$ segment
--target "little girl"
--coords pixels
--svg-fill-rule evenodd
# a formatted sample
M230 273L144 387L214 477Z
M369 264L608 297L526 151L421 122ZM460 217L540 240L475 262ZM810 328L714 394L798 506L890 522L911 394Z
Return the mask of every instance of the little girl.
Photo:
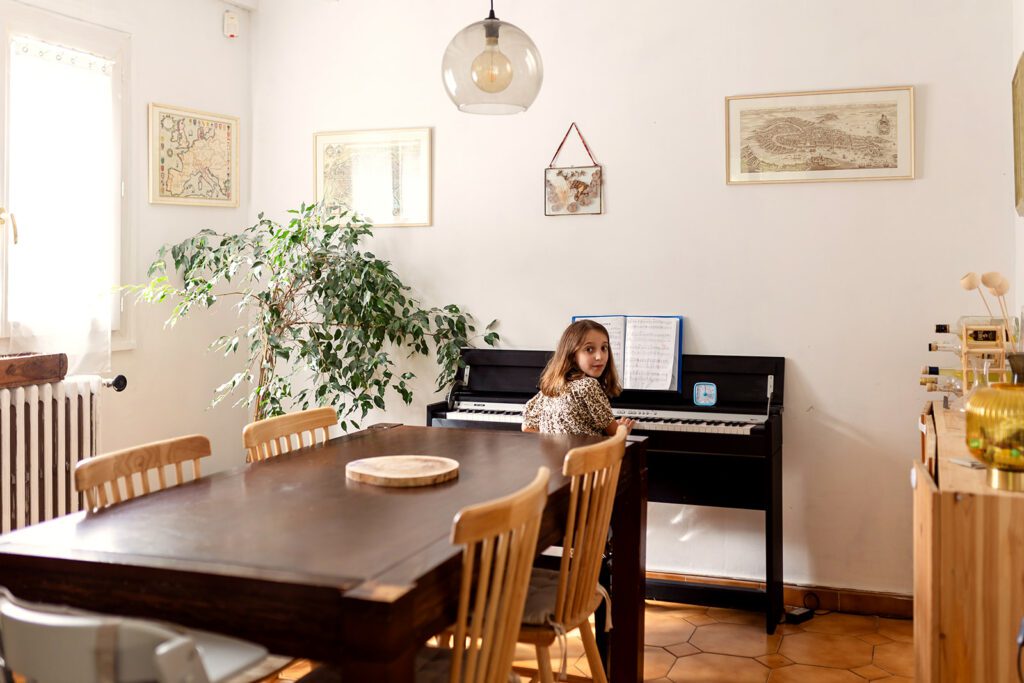
M621 389L610 349L608 333L604 326L594 321L584 319L572 323L563 333L554 355L547 364L540 379L540 392L529 401L524 408L522 430L526 432L535 432L586 435L614 435L619 424L632 428L633 420L622 418L617 420L613 418L609 397L620 395Z

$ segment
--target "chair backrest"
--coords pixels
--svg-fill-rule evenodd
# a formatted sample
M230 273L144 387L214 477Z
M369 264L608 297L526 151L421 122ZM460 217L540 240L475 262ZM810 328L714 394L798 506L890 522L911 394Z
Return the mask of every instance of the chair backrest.
M75 469L75 486L78 491L86 492L90 509L100 508L168 487L167 467L171 467L175 478L170 485L180 484L185 481L183 463L191 461L192 479L197 479L201 476L200 459L211 454L209 438L199 435L192 435L155 442L94 457L79 462ZM153 487L150 474L155 469L157 476L157 485ZM141 481L141 487L136 487L136 473Z
M455 625L450 683L507 683L510 672L529 582L541 518L547 498L547 487L550 471L542 466L532 483L509 496L462 509L455 517L452 533L452 542L463 545L463 562L457 621Z
M5 674L13 672L31 681L46 683L73 681L80 683L122 683L148 681L189 680L205 683L209 680L193 641L188 634L151 622L78 612L65 608L16 601L5 589L0 589L0 649ZM164 656L170 649L175 656Z
M554 616L555 622L562 624L575 624L588 617L592 607L609 526L621 465L625 450L626 428L619 425L615 435L597 444L571 449L564 458L563 473L571 478L570 501L560 567Z
M315 445L318 430L322 433L321 444L329 438L328 428L338 424L337 415L333 408L323 407L265 419L246 425L243 430L243 443L247 451L247 462L253 462L270 458L306 445ZM308 433L308 443L303 442L303 435ZM299 442L293 446L293 437Z

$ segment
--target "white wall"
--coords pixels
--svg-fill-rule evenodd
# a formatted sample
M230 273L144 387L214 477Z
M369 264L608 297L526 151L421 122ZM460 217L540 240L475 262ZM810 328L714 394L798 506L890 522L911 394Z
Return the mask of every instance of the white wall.
M247 180L251 162L251 74L248 12L239 10L241 37L229 41L222 33L222 13L231 5L214 0L33 0L31 4L131 34L131 168L127 176L131 202L130 219L134 233L129 282L142 282L160 244L179 241L206 227L222 231L236 231L248 222L251 187ZM232 326L234 317L228 307L180 324L170 331L162 328L171 307L140 305L134 308L136 348L113 353L112 372L126 375L130 385L120 395L108 389L102 396L101 449L110 450L152 440L198 432L210 436L214 454L208 470L219 469L244 462L240 431L246 420L245 411L225 405L207 411L214 388L233 374L234 364L206 351L207 344ZM151 101L241 117L241 150L242 170L241 205L238 209L149 205L147 193L147 106Z
M907 593L911 588L909 461L918 447L913 419L926 397L914 384L918 364L933 360L923 351L932 324L980 308L955 285L965 270L1014 272L1015 230L1008 80L1021 48L1022 0L772 3L744 0L700 4L653 0L631 6L610 0L575 5L503 0L497 10L532 35L545 58L546 84L531 111L515 117L480 117L458 114L442 91L440 57L454 32L485 15L482 3L262 0L252 20L241 10L242 37L228 41L219 30L225 4L216 0L32 0L36 4L132 34L132 209L135 279L140 281L157 247L207 228L236 231L262 210L277 216L313 195L311 136L317 130L426 126L434 127L434 227L380 230L375 245L429 304L458 302L486 320L497 316L507 347L551 348L570 314L586 311L684 314L688 353L786 355L785 474L786 581ZM917 180L729 187L723 182L723 99L726 95L901 84L917 87ZM137 308L135 350L114 353L114 370L129 376L128 392L105 395L105 449L195 431L213 437L215 470L239 462L244 411L226 406L205 410L212 391L238 364L206 353L206 343L233 325L227 309L163 330L167 308ZM153 101L242 116L242 188L239 209L154 206L146 201L146 104ZM649 568L754 577L763 572L758 514L657 506L650 509ZM606 214L598 217L544 218L541 172L572 120L578 121L606 174ZM416 362L423 380L413 407L393 406L386 418L421 424L429 394L430 364Z
M1019 59L1024 51L1024 0L1011 0L1012 6L1012 47L1010 59L1008 59L1004 70L1004 78L1011 84ZM1024 227L1024 218L1018 216L1014 212L1014 225L1013 229L1015 246L1015 268L1014 291L1019 293L1024 285L1024 240L1016 239L1016 233ZM1024 305L1024 297L1015 296L1016 306ZM1012 107L1010 88L1007 88L1007 106ZM1015 171L1011 162L1010 179L1012 184Z
M434 227L379 230L375 245L429 304L458 302L484 319L499 318L507 347L550 348L573 312L683 313L686 352L786 356L785 462L785 577L790 582L910 593L912 582L909 464L919 447L914 418L927 397L915 384L932 326L976 307L956 286L965 270L1013 270L1012 176L1007 66L1011 58L1011 6L1007 0L911 2L881 0L769 3L753 0L708 3L592 1L582 4L503 0L496 14L528 31L542 52L546 71L541 96L526 114L510 117L464 116L449 103L440 80L440 57L454 32L485 15L484 2L264 0L253 18L255 130L253 208L277 216L313 195L311 140L313 131L425 126L434 127ZM727 187L724 182L723 99L727 95L905 84L916 86L917 180ZM657 506L649 513L648 568L753 577L763 573L759 514ZM570 121L577 121L605 171L605 216L544 218L541 174ZM421 424L429 392L420 390L413 408L394 407L387 417Z

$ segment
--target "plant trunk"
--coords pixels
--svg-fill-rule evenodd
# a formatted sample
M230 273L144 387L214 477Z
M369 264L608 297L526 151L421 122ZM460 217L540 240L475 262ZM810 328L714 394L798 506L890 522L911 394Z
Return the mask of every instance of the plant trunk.
M267 392L260 390L265 388L269 379L268 367L272 367L273 359L273 352L269 345L269 335L263 334L263 342L264 354L260 366L257 383L257 399L255 402L253 421L259 421L266 418L265 401Z

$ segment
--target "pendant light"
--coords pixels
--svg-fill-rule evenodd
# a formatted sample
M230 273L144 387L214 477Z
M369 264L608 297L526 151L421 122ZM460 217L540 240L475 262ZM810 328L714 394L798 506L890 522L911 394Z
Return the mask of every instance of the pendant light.
M442 76L446 91L460 111L479 114L512 114L525 111L533 102L539 92L543 78L543 68L539 52L531 39L520 28L496 18L492 1L488 18L468 26L455 35L446 49L442 64Z

